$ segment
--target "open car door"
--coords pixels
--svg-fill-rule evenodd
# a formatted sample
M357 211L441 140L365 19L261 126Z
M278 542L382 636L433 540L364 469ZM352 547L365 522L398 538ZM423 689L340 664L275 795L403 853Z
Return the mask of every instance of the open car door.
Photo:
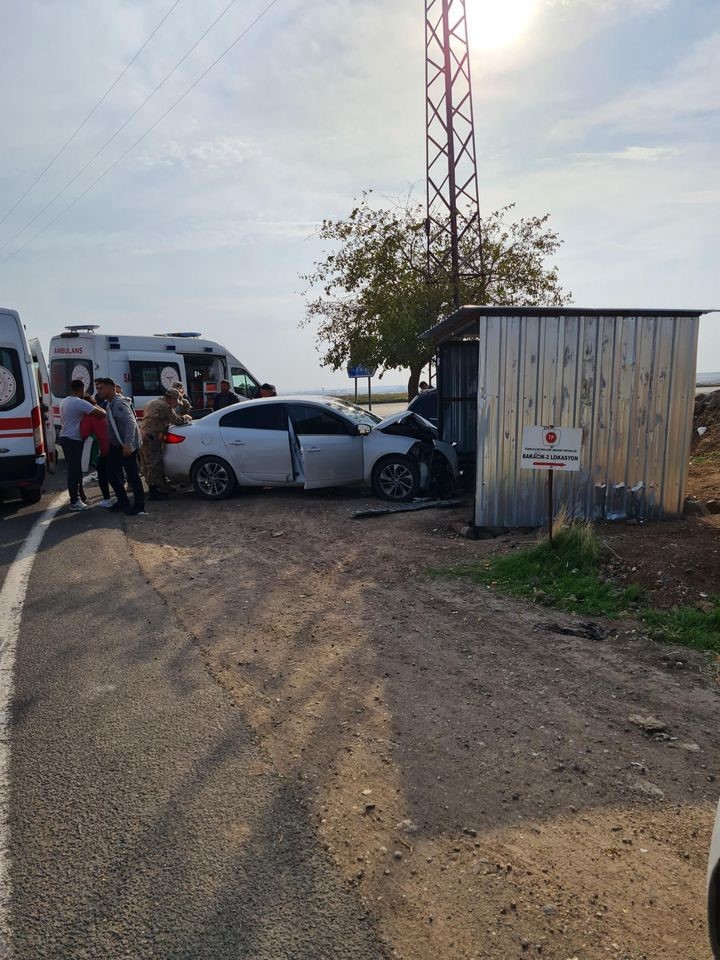
M287 406L297 440L306 489L337 486L362 482L364 475L364 456L363 439L346 419L318 405L298 403L292 403Z
M37 380L42 416L43 435L46 454L46 468L49 473L54 473L56 469L57 458L56 453L55 432L51 394L49 373L40 342L37 338L30 338L29 345L33 361L33 367Z

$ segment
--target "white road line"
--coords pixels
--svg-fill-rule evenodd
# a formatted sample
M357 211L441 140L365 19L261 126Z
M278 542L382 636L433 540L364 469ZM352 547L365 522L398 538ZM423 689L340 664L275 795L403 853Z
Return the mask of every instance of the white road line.
M9 918L11 897L9 852L11 709L13 696L15 652L19 635L25 597L35 557L45 534L54 517L67 500L67 494L63 493L55 498L35 523L16 557L9 567L5 581L0 592L0 958L10 958L10 943Z

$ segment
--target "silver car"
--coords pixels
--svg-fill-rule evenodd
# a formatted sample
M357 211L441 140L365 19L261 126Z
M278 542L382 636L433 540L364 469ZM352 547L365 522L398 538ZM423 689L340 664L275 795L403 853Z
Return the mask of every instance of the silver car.
M190 424L171 428L165 440L164 467L170 480L190 480L198 496L215 501L227 497L239 486L273 486L314 488L369 484L378 496L391 501L407 501L435 488L450 487L458 476L458 461L454 446L440 441L435 426L408 410L383 419L361 408L337 398L295 396L247 401L216 412Z

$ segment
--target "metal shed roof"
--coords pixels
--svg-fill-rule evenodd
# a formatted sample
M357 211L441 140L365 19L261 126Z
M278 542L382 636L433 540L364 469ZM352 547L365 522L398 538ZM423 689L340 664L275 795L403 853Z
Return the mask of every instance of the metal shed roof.
M468 305L460 308L439 322L423 334L424 338L432 341L437 344L446 340L469 335L476 332L476 321L480 316L491 317L606 317L695 318L708 313L717 312L712 309L662 309L594 308L539 306L478 306Z

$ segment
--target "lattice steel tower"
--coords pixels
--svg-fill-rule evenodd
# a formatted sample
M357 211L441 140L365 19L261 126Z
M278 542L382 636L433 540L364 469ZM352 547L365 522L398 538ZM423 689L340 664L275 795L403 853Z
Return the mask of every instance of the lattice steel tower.
M438 270L446 272L452 279L455 306L460 306L460 279L466 275L477 276L477 267L463 264L463 249L472 249L478 256L482 271L482 244L474 131L471 76L468 43L465 0L426 0L426 111L427 203L428 277L432 277Z

